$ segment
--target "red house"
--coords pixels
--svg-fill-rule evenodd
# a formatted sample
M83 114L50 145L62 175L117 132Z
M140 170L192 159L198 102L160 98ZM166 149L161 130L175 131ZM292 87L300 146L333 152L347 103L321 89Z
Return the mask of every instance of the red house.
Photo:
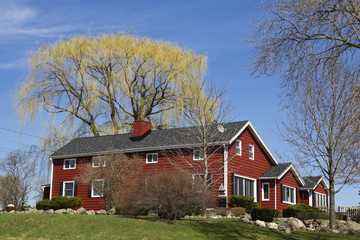
M265 144L249 120L220 124L213 124L205 131L211 131L212 133L209 143L215 150L210 154L208 161L213 163L209 169L210 179L218 179L211 182L211 190L215 198L219 193L219 188L225 189L225 196L236 195L248 195L254 197L261 207L273 208L281 210L291 204L302 203L322 207L327 206L322 203L327 199L327 185L323 178L319 179L310 177L302 178L292 163L278 163ZM200 164L203 159L203 155L199 148L200 140L195 135L194 127L189 127L160 130L151 130L151 123L142 120L134 121L134 129L133 133L92 137L76 138L51 155L52 165L50 198L57 195L68 196L78 196L82 199L84 208L97 210L103 208L102 199L91 186L78 183L75 179L81 172L81 168L85 165L90 164L94 167L107 167L101 156L112 153L124 153L130 155L135 153L143 160L142 169L143 173L154 173L174 169L175 164L186 167L186 163L180 161L178 156L170 155L174 149L184 150L187 163ZM190 173L199 175L199 171L189 168ZM94 179L93 183L100 180Z

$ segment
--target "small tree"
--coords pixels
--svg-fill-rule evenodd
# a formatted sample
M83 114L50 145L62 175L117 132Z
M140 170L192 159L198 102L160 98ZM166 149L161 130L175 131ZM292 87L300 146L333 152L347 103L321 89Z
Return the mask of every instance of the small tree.
M180 219L182 217L188 214L200 213L205 210L206 205L211 197L210 191L206 190L206 184L198 178L193 178L191 174L183 172L167 172L145 177L133 190L130 195L130 201L128 201L129 207L131 207L134 214L146 211L153 210L159 217L170 220Z
M106 209L120 205L124 198L126 189L132 184L134 184L135 180L141 169L140 166L141 161L135 155L131 160L124 154L111 154L104 156L100 156L97 160L96 164L101 167L93 168L93 165L87 165L82 169L82 173L78 178L79 182L87 185L92 187L100 196L104 198L104 203ZM93 181L95 180L102 180L100 181Z
M8 154L5 158L1 160L0 165L0 171L6 175L1 176L0 181L0 204L5 208L9 204L14 204L17 210L21 208L21 207L25 206L28 200L30 192L33 190L33 182L36 174L35 167L36 165L29 152L22 150L18 150Z

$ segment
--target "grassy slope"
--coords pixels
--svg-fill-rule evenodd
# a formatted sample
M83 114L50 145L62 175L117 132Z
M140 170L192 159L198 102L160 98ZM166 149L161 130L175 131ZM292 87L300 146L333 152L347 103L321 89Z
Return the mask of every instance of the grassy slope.
M0 214L0 239L145 239L183 239L187 240L194 239L254 239L259 240L264 239L268 240L275 239L345 239L358 239L358 237L351 237L340 235L299 231L289 235L282 232L257 227L241 223L234 219L230 219L208 220L204 221L198 220L184 220L173 223L169 223L147 219L137 219L125 218L117 216L94 216L72 215L47 215L25 214Z

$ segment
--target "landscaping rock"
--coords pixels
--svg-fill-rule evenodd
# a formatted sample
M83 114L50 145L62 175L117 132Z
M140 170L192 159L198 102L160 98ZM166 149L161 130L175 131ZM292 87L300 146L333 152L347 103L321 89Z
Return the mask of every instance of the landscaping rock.
M282 225L278 225L278 230L281 231L285 231L287 227L286 227ZM291 231L291 230L290 229L290 231Z
M88 212L87 210L87 215L95 215L96 214L94 210L89 210Z
M266 226L265 222L260 220L256 220L255 223L256 226L265 227L266 227Z
M43 214L44 212L44 210L40 209L42 210L37 210L37 214Z
M287 227L288 225L288 218L277 218L272 221L280 226L281 225Z
M74 210L71 208L67 208L66 210L66 214L72 214L70 215L75 214L75 210Z
M337 221L336 224L336 229L341 230L339 231L343 230L346 230L347 229L346 222L347 221L340 220L342 221Z
M87 213L86 209L82 207L80 208L76 211L77 214L82 215L86 215Z
M266 224L267 228L274 229L278 230L278 225L275 223L271 222Z
M285 229L285 233L290 234L292 233L290 232L292 232L290 227L288 227Z
M247 218L243 218L239 220L241 221L248 224L250 223L250 220Z
M288 221L288 225L293 231L295 230L299 230L299 229L303 230L307 229L306 228L303 222L300 220L296 218L290 217Z
M322 229L327 229L329 225L329 220L322 220L319 228Z
M106 215L107 214L106 210L98 210L97 212L96 210L96 215Z
M36 209L30 209L28 212L32 214L34 214L38 213L38 210Z
M360 231L360 224L357 223L353 221L349 220L347 222L346 220L346 225L348 229L357 230L355 231Z
M338 230L334 229L333 231L332 229L332 233L340 233L340 230Z
M56 214L66 214L66 209L59 209L54 212Z
M17 212L14 210L12 210L7 213L12 213L10 214Z
M108 215L115 215L116 214L116 210L114 207L109 210L107 212Z
M44 213L45 214L54 214L54 210L52 209L47 209L49 210L45 210Z

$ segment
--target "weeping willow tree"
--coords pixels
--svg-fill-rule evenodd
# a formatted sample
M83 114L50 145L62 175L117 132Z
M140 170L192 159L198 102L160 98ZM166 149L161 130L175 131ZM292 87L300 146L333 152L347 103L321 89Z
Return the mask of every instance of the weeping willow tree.
M151 121L155 126L163 128L176 123L179 114L183 111L184 101L189 92L198 91L202 76L206 69L206 57L199 55L188 49L183 49L172 43L122 33L114 35L86 36L78 36L59 40L52 44L45 45L30 53L29 60L29 75L27 80L23 82L17 90L14 99L17 112L21 125L29 121L33 122L39 118L42 112L46 112L46 120L49 124L46 130L46 145L55 148L59 147L65 142L74 137L85 135L91 135L96 136L130 131L134 120L145 119Z

